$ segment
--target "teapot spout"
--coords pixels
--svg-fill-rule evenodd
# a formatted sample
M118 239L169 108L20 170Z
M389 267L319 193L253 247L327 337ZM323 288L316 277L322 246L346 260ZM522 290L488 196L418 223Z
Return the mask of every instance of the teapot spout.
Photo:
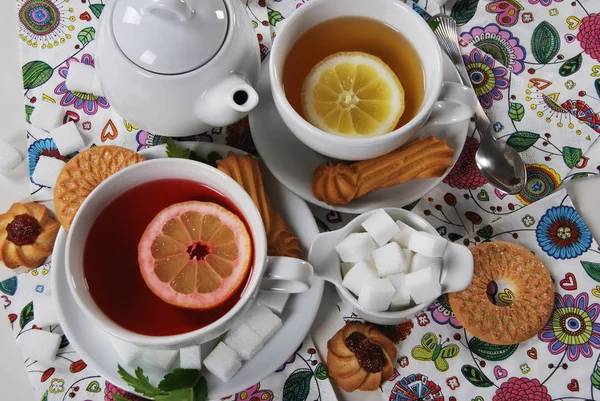
M197 103L195 110L198 117L205 124L215 127L219 127L229 125L241 119L257 105L259 100L258 94L243 76L234 73L230 75L223 81L215 85L210 89L202 94Z

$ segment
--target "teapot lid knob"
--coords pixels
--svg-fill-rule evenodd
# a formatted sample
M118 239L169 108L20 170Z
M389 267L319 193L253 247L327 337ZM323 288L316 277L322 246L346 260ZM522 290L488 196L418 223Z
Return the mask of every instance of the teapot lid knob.
M182 74L199 68L208 62L218 53L226 38L230 17L224 0L117 0L112 13L101 17L109 18L115 40L123 53L134 63L140 67L151 72L161 74Z

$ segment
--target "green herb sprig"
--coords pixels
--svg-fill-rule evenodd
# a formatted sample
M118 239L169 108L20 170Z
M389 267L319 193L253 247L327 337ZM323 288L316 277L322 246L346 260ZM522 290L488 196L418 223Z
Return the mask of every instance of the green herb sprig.
M181 146L175 142L172 138L168 138L166 145L166 151L167 157L172 158L180 158L198 161L203 163L208 164L216 168L217 166L216 161L222 159L222 157L219 153L214 151L209 153L206 158L206 159L202 157L195 152Z

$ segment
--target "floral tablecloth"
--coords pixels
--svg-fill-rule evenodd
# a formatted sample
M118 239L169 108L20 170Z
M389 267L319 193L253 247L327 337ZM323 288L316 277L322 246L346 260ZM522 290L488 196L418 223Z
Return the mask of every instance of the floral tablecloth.
M480 142L476 132L470 132L458 163L440 186L417 202L405 207L427 218L443 237L469 245L500 239L524 244L546 263L556 283L555 309L551 319L535 338L514 346L494 346L471 336L459 325L444 296L403 326L381 328L399 344L396 374L382 387L381 398L391 400L508 401L593 400L600 397L600 322L600 254L599 248L560 184L600 173L600 146L596 136L600 133L600 110L600 17L598 0L452 0L441 8L432 0L405 1L425 18L442 10L459 22L464 60L479 99L491 118L496 136L517 149L527 163L528 179L526 188L514 197L492 188L478 171L473 159ZM86 145L116 144L139 150L162 143L166 140L131 124L112 110L106 98L71 91L64 85L70 63L76 61L94 65L96 27L104 5L103 0L17 0L26 120L40 100L58 103L68 109L64 121L74 121L86 139ZM59 356L53 364L24 360L37 396L42 400L112 400L111 392L121 391L91 370L64 338ZM227 398L238 400L329 400L334 398L322 361L309 338L276 373L246 391ZM20 334L35 328L31 300L48 291L49 264L0 283L0 296L20 347ZM307 0L241 0L253 22L262 56L266 58L280 23ZM32 200L50 200L52 191L31 181L31 176L40 154L63 159L49 135L27 124L28 148ZM246 119L235 124L182 139L225 143L256 154ZM311 207L321 230L337 229L347 223L353 216ZM510 304L516 296L506 283L490 284L489 297L499 304ZM339 306L344 320L357 320L344 304ZM439 344L436 353L422 346L426 342ZM60 332L60 326L41 329Z

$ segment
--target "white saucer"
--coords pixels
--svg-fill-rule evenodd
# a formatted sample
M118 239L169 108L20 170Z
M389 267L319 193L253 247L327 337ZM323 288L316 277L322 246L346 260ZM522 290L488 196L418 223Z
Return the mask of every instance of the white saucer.
M312 176L317 166L327 163L330 159L306 146L288 129L278 113L272 97L269 76L269 62L265 59L257 87L260 99L258 106L252 111L249 117L251 134L255 145L262 159L274 176L289 189L308 202L325 208L347 213L360 214L376 208L401 207L419 199L440 183L444 177L425 179L415 179L403 184L370 193L345 205L329 205L315 198L311 189ZM457 161L465 142L468 131L469 121L437 128L435 132L425 131L417 134L424 137L433 134L439 139L447 138L449 146L454 149L453 164ZM458 74L448 57L444 54L444 68L442 72L445 81L460 82ZM446 175L451 170L447 168Z
M91 322L84 312L78 308L69 288L64 263L67 233L61 228L57 238L52 259L52 290L61 326L70 342L86 363L109 381L126 390L135 393L120 377L117 372L118 362L131 372L139 365L145 372L155 384L167 373L140 358L127 365L119 361L117 354L110 341L110 335ZM216 399L236 393L250 387L270 375L284 363L287 358L295 352L307 335L320 306L324 283L321 279L315 277L311 289L306 292L290 296L282 315L283 326L252 359L244 363L240 371L228 382L224 383L208 372L203 372L208 382L209 399ZM267 170L263 169L265 186L272 202L301 242L306 252L319 231L311 212L305 202L283 187ZM230 151L241 155L245 152L227 146L203 142L181 142L182 146L188 148L205 157L209 152L215 151L224 156ZM145 157L150 159L166 157L164 144L142 151ZM202 356L207 356L215 341L202 345ZM178 367L177 360L172 368Z

